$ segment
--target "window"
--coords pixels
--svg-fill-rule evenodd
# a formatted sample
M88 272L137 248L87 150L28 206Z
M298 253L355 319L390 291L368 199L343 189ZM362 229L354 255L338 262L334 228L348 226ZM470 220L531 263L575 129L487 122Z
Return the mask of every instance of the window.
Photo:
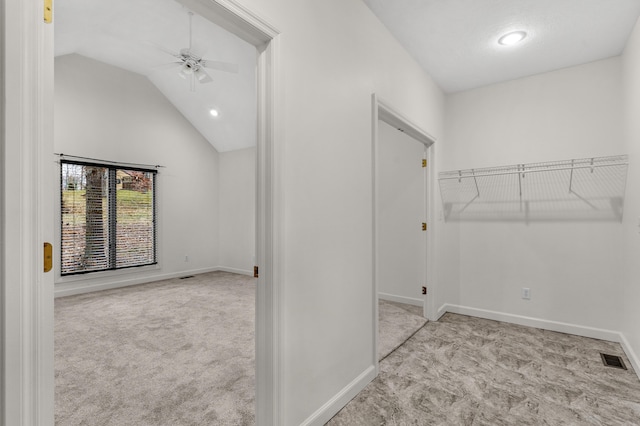
M156 255L155 170L135 169L62 160L61 168L61 275L65 275L110 270L156 264Z

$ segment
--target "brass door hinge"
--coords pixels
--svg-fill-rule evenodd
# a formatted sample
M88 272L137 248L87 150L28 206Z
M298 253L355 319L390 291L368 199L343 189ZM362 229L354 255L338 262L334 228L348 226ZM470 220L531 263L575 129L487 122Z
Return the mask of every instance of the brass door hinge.
M423 168L427 167L427 159L422 159L422 166Z
M44 264L44 268L43 268L45 273L50 271L52 268L52 246L50 243L46 242L44 244L44 259L43 257Z
M254 266L254 277L257 278L259 277L259 270L258 266Z
M53 6L53 0L44 0L44 22L47 23L52 23L52 19L53 11L52 12Z
M427 223L424 223L423 221L422 226L422 231L427 231Z

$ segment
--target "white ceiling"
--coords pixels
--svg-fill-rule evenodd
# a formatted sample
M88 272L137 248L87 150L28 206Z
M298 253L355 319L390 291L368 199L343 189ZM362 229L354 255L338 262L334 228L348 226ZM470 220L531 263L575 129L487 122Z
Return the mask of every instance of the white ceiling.
M620 55L640 13L640 0L363 0L428 73L429 73L445 92L456 92ZM514 30L525 30L529 36L516 46L502 46L496 42L501 35Z
M161 65L177 61L174 57L162 51L159 46L176 52L188 46L189 36L188 10L174 0L57 0L55 4L55 56L76 53L146 76L218 151L222 152L256 146L256 48L198 15L193 16L193 51L199 56L212 60L238 64L240 71L236 74L206 69L214 81L205 84L195 83L195 91L191 92L189 81L180 77L177 67L166 68ZM209 112L213 107L219 111L219 116L214 118Z

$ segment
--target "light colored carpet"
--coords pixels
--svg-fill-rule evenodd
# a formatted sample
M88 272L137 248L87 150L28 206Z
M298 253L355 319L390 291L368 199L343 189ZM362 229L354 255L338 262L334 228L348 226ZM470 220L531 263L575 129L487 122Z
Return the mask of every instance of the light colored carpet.
M254 353L255 279L224 272L197 275L185 280L175 279L118 289L55 299L55 338L56 426L82 425L152 426L158 425L255 425L255 357ZM420 314L422 308L380 300L379 354L382 360L427 322Z
M254 425L255 375L254 354L255 278L221 272L194 276L185 280L175 279L131 287L56 299L55 305L55 342L56 424L60 426L77 425Z
M354 425L493 425L640 425L640 382L633 371L619 344L576 336L459 315L447 314L437 322L430 322L380 364L380 375L329 422L329 426ZM621 370L603 366L599 352L621 356L629 370Z
M378 349L378 359L382 360L401 345L427 322L425 318L421 316L422 308L414 306L392 302L380 299L379 302L379 326Z

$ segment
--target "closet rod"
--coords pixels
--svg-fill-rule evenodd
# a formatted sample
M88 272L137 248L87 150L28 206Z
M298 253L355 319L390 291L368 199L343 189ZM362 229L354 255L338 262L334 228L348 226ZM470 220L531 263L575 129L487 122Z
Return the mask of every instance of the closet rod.
M454 179L471 178L506 175L519 174L533 173L538 172L548 172L569 170L584 169L592 169L602 167L607 167L624 166L628 165L628 162L620 162L620 163L593 165L573 167L553 168L547 168L535 170L524 170L508 172L494 173L474 174L470 174L465 176L459 175L448 177L440 177L439 180L447 180Z

